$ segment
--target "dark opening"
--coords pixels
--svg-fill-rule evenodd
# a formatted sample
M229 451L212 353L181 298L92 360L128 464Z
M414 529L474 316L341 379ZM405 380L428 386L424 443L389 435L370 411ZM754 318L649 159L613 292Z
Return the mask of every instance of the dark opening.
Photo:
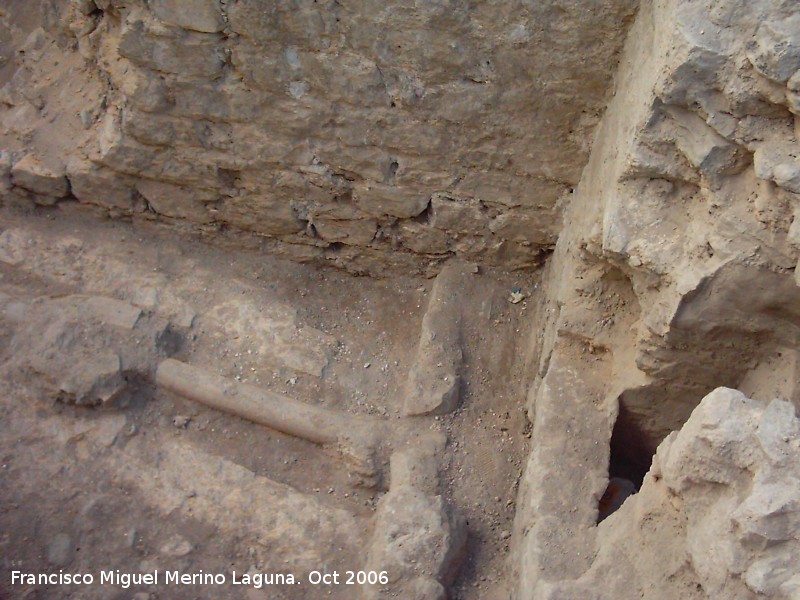
M430 224L433 216L433 212L432 201L429 200L424 210L420 213L411 219L417 223L424 224Z
M613 429L610 442L609 483L598 507L598 523L620 508L626 498L639 490L651 465L656 445L637 423L634 416L620 399L618 416Z
M240 175L240 171L218 167L217 170L217 177L219 182L223 187L231 189L236 187L236 182Z
M333 242L328 245L327 250L329 253L336 254L342 251L345 245L344 243L340 242Z
M392 158L384 174L384 183L388 185L395 185L395 180L396 174L399 168L399 164L396 159Z
M650 438L637 423L635 418L621 400L619 406L619 413L612 432L610 447L609 478L616 477L627 479L633 482L638 489L650 467L655 450L655 445Z

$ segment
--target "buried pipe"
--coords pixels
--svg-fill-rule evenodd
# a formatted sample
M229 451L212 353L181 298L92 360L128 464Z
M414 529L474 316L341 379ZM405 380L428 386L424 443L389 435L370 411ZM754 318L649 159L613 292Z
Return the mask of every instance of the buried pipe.
M370 488L379 488L383 483L381 462L378 451L379 441L385 434L384 422L380 419L348 414L315 406L266 390L211 374L204 370L173 359L166 359L159 364L155 378L158 385L185 398L305 440L321 445L334 447L342 460L347 464L354 484Z
M231 381L201 369L173 359L166 359L159 364L156 374L156 384L183 397L277 430L321 445L330 444L341 444L343 440L357 438L370 439L383 424L380 419L346 414L315 406L272 392L243 383Z

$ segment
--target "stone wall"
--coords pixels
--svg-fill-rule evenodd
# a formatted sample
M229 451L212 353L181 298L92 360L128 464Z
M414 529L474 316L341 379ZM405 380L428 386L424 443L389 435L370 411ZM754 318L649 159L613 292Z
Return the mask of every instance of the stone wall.
M421 264L420 254L434 260L456 255L514 268L535 265L554 244L560 227L560 210L577 183L588 156L592 132L605 106L618 53L635 10L635 0L519 2L286 0L278 2L255 0L74 0L67 9L42 0L49 19L40 30L21 16L12 1L4 16L7 64L6 105L5 144L17 160L26 153L50 155L50 171L66 174L78 201L104 206L116 214L143 211L205 227L230 227L270 237L299 257L326 256L342 263L372 257L372 262ZM66 59L71 64L70 82L87 81L79 95L87 106L61 114L71 99L55 96L51 87ZM45 120L34 129L42 137L66 139L59 152L49 153L48 142L21 144L16 139L43 113L64 122L59 129ZM18 187L33 191L18 177Z

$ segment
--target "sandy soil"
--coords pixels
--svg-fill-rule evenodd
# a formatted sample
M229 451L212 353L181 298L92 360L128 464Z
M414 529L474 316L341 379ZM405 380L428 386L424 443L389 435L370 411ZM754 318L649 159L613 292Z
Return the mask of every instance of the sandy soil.
M193 322L175 358L304 401L357 414L372 414L397 422L398 431L442 430L449 436L441 476L441 491L469 523L468 553L450 595L454 598L500 598L505 594L503 569L528 426L524 413L528 344L536 303L537 275L479 271L465 296L465 382L461 408L446 417L401 418L403 385L412 361L432 279L399 276L384 280L356 277L319 265L300 265L259 253L209 245L149 222L98 221L73 203L26 214L3 209L2 231L17 230L24 240L21 260L0 261L0 291L9 302L74 293L88 293L119 298L158 314ZM353 543L368 538L376 503L383 492L353 486L339 458L312 444L192 403L141 381L124 401L105 408L70 407L54 400L28 374L5 370L0 398L0 525L3 568L32 572L179 569L185 572L292 572L305 579L304 569L359 569L365 553ZM228 472L288 488L288 496L305 497L357 529L336 547L314 548L314 531L287 531L288 547L310 546L312 554L278 552L247 528L191 510L193 493L225 485ZM229 301L267 311L295 311L297 325L336 340L321 377L291 369L258 351L258 339L232 339L209 318L216 306ZM353 598L353 588L298 585L256 589L245 586L139 586L125 590L115 587L10 586L2 579L0 593L8 598L131 598L136 592L154 598ZM10 342L17 324L6 309L0 320L0 359L8 362ZM163 500L172 482L196 478L185 500L171 505ZM276 507L252 505L242 497L241 510L268 514ZM519 287L529 297L518 305L508 302L509 291ZM191 458L182 464L163 456L172 447ZM220 465L209 477L207 465Z

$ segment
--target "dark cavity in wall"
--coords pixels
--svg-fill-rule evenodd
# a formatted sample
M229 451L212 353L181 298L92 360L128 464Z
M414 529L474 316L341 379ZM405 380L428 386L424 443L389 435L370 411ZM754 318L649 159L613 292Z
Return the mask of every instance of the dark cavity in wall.
M655 446L646 433L640 428L631 412L627 408L621 399L619 405L619 412L611 435L610 450L609 477L618 477L630 480L639 488L642 483L645 475L650 467L655 450Z
M421 213L414 217L412 217L412 220L418 223L423 224L430 224L433 216L433 212L432 201L429 201L424 209Z
M388 166L384 173L384 183L388 185L395 185L396 174L399 168L399 164L397 160L393 158L391 158Z
M612 433L610 444L609 475L609 483L605 492L599 501L598 512L598 523L621 507L626 498L638 491L651 465L656 446L650 438L638 425L635 419L622 400L619 400L619 412Z

